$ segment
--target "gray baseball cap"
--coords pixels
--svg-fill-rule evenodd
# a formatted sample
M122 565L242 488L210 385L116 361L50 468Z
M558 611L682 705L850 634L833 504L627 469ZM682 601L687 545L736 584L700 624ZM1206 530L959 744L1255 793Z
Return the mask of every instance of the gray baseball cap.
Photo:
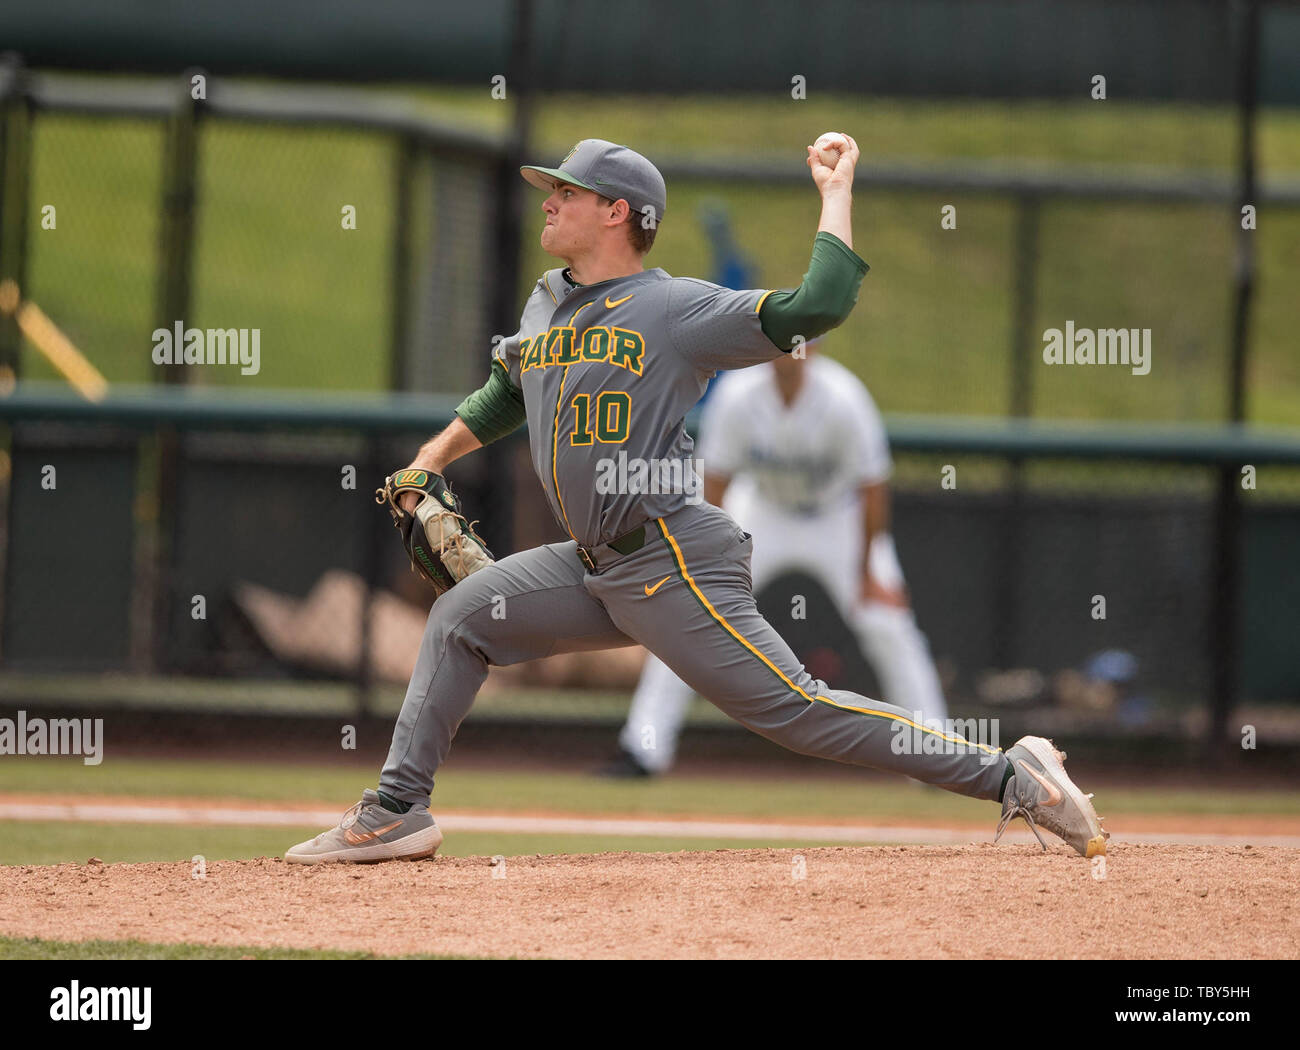
M656 223L663 218L666 208L666 185L658 169L643 156L623 146L602 139L584 139L573 147L556 168L526 165L519 169L523 178L535 187L550 192L555 180L573 184L614 200L625 199L632 211L645 215L653 214Z

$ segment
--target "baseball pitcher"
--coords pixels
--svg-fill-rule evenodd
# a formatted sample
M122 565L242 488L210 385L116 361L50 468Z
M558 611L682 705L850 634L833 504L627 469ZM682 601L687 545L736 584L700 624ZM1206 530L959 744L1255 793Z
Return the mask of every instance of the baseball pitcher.
M889 526L888 483L892 465L884 423L867 389L851 371L817 352L817 343L809 343L804 356L787 355L771 363L727 375L717 382L701 417L699 455L703 468L705 500L726 509L752 536L751 574L755 593L784 570L799 569L814 576L833 599L876 671L885 695L923 724L944 726L948 710L926 640L915 622ZM657 657L649 655L619 740L620 754L601 772L613 776L649 776L670 769L692 690Z
M855 303L867 266L852 249L851 194L858 147L844 134L833 168L810 146L806 162L823 203L807 274L793 290L731 290L643 266L667 207L665 180L644 156L605 140L583 139L554 168L526 165L520 174L544 194L541 246L566 265L543 274L524 306L518 331L495 345L490 379L458 407L456 420L422 447L412 464L389 479L379 497L390 505L412 561L442 592L434 603L377 790L368 789L337 826L287 851L290 862L374 861L432 856L443 838L429 809L436 774L491 665L509 665L555 653L642 644L692 688L746 727L794 751L908 775L962 794L1002 803L998 835L1016 815L1051 831L1085 856L1105 851L1105 836L1091 804L1066 775L1060 755L1045 738L1025 737L1006 752L918 728L908 711L815 681L758 611L750 584L751 539L724 510L692 499L698 485L682 420L716 372L770 361L843 322ZM534 466L555 518L570 539L494 560L473 535L440 475L449 463L527 423ZM611 486L609 462L621 456L631 467ZM897 746L898 740L928 737L936 747Z

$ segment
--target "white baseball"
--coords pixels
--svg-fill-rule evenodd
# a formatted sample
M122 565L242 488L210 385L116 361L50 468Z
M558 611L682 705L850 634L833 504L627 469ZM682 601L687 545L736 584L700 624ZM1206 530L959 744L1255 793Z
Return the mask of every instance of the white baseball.
M823 165L833 168L837 165L843 150L847 148L847 144L842 133L829 132L820 136L813 145L817 151L819 159Z

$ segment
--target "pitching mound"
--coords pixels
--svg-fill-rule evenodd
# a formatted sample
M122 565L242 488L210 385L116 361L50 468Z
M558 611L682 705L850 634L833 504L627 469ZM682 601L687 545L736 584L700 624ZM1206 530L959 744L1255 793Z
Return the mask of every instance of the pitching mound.
M61 865L50 867L0 867L0 932L68 940L107 939L362 950L385 954L432 953L500 957L812 958L923 957L1295 958L1300 954L1299 851L1280 848L1119 845L1108 858L1104 879L1074 853L982 844L958 847L889 847L512 857L495 866L489 858L446 859L370 866L293 867L277 859L210 863L203 879L193 879L190 864Z

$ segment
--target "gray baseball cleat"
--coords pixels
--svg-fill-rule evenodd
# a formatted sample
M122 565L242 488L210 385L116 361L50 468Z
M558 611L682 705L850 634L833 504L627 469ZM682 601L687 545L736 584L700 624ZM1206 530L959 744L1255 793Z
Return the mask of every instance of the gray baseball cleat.
M312 864L325 863L367 863L401 859L411 860L433 856L442 842L442 835L427 808L414 804L405 815L384 808L375 789L365 789L362 800L349 809L337 827L296 845L286 852L285 860L290 863Z
M1014 771L1004 794L1002 816L997 828L996 843L1013 818L1023 816L1045 852L1048 848L1038 830L1039 825L1060 837L1086 858L1106 853L1106 841L1110 834L1103 829L1090 799L1094 796L1082 794L1064 770L1065 753L1058 751L1046 738L1027 736L1022 738L1005 753Z

